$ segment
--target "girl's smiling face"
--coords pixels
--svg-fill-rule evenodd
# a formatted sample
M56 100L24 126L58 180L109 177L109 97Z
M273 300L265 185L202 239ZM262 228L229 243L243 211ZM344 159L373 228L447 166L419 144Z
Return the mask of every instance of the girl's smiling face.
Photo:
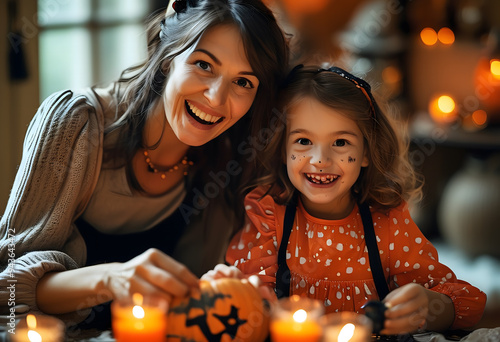
M367 167L369 162L364 146L363 136L356 122L334 109L324 105L312 97L304 97L292 106L287 113L286 163L288 175L292 183L301 194L301 200L306 210L315 217L326 219L340 219L348 216L354 205L354 199L351 194L351 189L358 178L362 167Z
M192 48L175 57L172 62L167 84L163 96L163 106L169 125L179 140L190 146L200 146L215 138L233 125L248 112L255 98L259 82L248 61L241 36L236 26L227 24L216 26L206 31L198 43Z

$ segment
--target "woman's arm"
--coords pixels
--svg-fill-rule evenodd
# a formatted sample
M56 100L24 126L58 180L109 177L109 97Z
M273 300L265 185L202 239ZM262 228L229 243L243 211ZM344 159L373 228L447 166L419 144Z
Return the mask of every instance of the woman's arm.
M199 282L197 277L190 272L186 267L160 251L151 249L125 263L111 263L85 267L67 271L47 273L39 281L36 290L37 305L44 312L50 314L61 314L81 310L122 297L129 297L136 292L160 296L169 301L173 296L185 296L191 288L198 287Z
M103 118L101 112L89 104L89 99L85 96L78 96L69 91L62 91L52 95L43 102L30 124L23 146L23 154L4 214L0 220L0 261L4 269L8 259L16 259L8 264L13 267L1 270L0 280L16 279L16 304L28 304L33 311L39 310L36 304L36 287L39 280L46 272L58 272L81 267L85 262L85 244L72 221L80 214L91 194L99 173L102 150L102 140ZM2 288L0 292L0 305L6 305L8 293Z

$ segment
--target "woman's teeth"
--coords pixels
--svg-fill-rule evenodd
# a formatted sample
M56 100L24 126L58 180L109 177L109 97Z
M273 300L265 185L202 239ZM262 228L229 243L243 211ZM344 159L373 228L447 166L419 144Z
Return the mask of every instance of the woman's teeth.
M338 178L338 175L318 175L306 173L306 176L308 180L316 184L328 184L332 182Z
M188 106L191 113L199 119L207 123L208 123L212 124L217 122L223 118L221 117L215 116L208 114L204 112L187 101Z

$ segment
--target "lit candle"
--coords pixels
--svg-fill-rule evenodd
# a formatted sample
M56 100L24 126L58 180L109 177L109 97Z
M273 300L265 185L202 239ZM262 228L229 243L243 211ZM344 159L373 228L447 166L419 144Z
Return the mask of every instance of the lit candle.
M62 342L64 339L64 324L58 319L54 317L29 314L25 320L20 321L15 330L15 334L13 334L11 338L13 342Z
M357 314L353 312L343 312L339 313L334 313L323 316L324 334L323 342L366 342L371 341L372 327L372 323L370 319L364 315Z
M323 313L323 308L319 301L313 300L305 297L293 296L289 298L284 298L277 302L273 309L271 324L270 328L271 334L271 340L274 342L313 342L320 341L322 334L322 330L321 326L318 322L319 318Z
M429 105L429 113L433 120L438 123L446 124L454 122L457 118L458 114L456 105L454 100L451 96L447 95L441 95L433 98Z
M167 301L157 298L145 298L136 292L131 300L115 300L112 304L112 327L114 336L117 342L134 342L139 341L158 342L162 342L166 341L167 327L167 322L166 318L168 306Z

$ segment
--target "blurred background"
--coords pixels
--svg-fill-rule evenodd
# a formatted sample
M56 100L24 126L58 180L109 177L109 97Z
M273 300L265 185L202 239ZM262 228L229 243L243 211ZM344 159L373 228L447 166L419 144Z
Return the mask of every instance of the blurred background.
M412 206L412 216L426 236L438 247L442 261L453 269L459 277L481 288L488 294L487 314L482 325L500 326L500 176L500 0L265 0L290 38L293 63L307 62L336 64L369 81L377 100L406 123L411 143L410 154L413 163L425 176L424 200ZM0 213L4 210L21 156L23 140L29 122L43 99L53 92L67 88L74 89L115 81L122 70L143 60L146 51L144 23L148 15L167 6L167 0L4 0L0 3L0 35L7 38L0 46L0 119Z

